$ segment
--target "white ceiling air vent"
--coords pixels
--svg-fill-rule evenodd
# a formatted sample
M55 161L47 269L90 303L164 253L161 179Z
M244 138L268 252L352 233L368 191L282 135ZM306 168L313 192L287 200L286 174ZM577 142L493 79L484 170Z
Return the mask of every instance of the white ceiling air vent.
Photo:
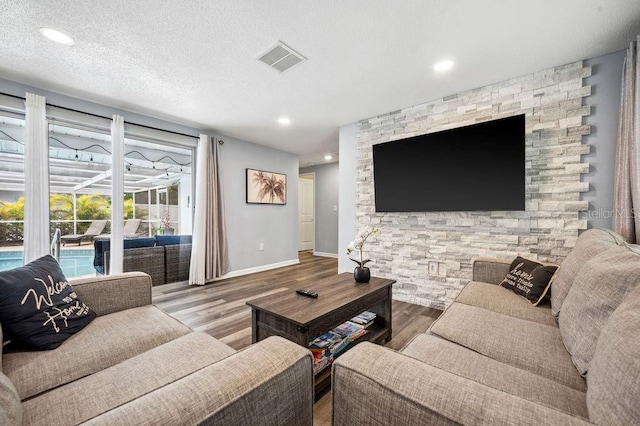
M276 45L271 48L265 53L257 59L280 72L284 72L302 61L306 60L306 58L281 42L279 41Z

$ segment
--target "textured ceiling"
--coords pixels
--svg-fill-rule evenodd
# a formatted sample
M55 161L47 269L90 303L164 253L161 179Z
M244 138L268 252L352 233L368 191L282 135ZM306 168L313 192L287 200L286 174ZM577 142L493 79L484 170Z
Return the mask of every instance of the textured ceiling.
M623 49L640 31L640 0L542 0L525 2L509 0L420 0L391 2L387 0L262 1L232 0L110 0L98 1L48 0L0 0L0 77L6 79L220 133L298 154L302 166L322 160L323 153L338 151L338 127L365 118L551 67ZM309 59L281 74L256 59L279 39ZM61 29L76 40L75 46L57 45L41 37L37 29L44 26ZM446 57L457 63L452 71L440 75L431 70L434 63ZM275 120L284 114L292 119L289 128L280 127Z

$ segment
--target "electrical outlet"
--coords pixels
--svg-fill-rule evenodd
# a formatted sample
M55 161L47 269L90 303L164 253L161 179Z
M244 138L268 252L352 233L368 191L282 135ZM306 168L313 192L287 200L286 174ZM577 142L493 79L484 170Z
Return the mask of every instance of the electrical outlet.
M447 264L445 263L439 263L438 266L438 275L441 277L446 277L447 273Z
M263 251L264 249L264 243L260 242L262 243L259 243L259 251Z
M429 262L428 265L428 271L430 275L438 275L438 263L436 262Z

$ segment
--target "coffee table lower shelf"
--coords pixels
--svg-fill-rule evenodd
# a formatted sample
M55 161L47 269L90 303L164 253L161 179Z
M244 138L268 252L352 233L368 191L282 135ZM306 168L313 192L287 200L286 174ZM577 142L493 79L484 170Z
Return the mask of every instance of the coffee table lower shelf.
M368 328L369 334L367 337L359 339L351 343L334 358L335 360L358 344L366 341L378 344L383 344L389 340L389 329L378 326L374 324ZM331 376L332 366L330 363L328 366L316 374L314 378L314 399L316 402L331 388Z

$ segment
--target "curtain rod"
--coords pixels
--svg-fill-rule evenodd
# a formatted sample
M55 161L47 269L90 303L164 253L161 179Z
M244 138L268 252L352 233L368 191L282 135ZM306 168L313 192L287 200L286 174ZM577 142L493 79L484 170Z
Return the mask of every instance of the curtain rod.
M190 137L195 139L199 139L199 136L195 136L179 132L162 129L155 127L136 123L125 120L125 123L130 124L149 129L155 130L162 131L182 136ZM58 108L69 111L104 119L111 120L113 117L107 117L96 114L78 110L70 108L47 103L47 106ZM23 100L27 98L11 94L0 92L0 96L1 95Z

